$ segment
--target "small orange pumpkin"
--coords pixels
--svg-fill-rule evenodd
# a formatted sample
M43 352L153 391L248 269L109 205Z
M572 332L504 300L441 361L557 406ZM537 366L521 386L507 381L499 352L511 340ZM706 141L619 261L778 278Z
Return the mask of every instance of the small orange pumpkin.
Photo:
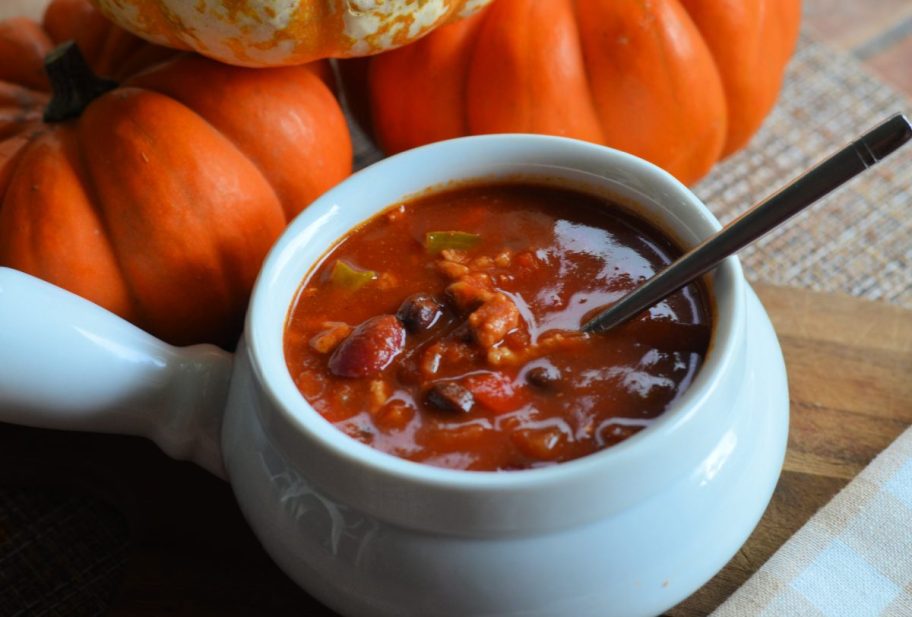
M801 1L797 0L497 0L484 11L468 19L439 29L416 43L346 67L354 102L366 98L375 136L384 152L391 153L447 138L480 133L529 132L570 136L623 149L660 165L688 184L703 176L716 161L743 146L760 125L777 98L784 69L797 40Z
M289 219L351 171L351 145L345 119L331 91L310 67L257 70L228 67L204 58L152 46L108 23L84 0L54 0L42 25L23 19L0 22L0 264L30 273L93 301L170 342L180 344L211 342L231 348L239 335L251 288L264 256ZM53 86L42 74L42 63L55 44L69 38L78 42L65 53L53 53L47 65ZM95 77L88 67L123 81L119 84ZM79 48L84 50L89 63L82 62Z

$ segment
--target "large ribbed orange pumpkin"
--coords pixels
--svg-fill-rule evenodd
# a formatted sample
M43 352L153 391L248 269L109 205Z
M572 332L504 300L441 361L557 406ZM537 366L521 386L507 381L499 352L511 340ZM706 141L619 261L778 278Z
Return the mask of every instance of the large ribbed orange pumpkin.
M213 342L230 348L239 334L249 294L265 254L288 221L317 196L350 173L351 145L344 117L331 91L309 67L257 70L225 66L201 57L154 47L109 24L84 0L56 0L49 8L42 26L23 19L0 22L0 264L25 271L94 301L168 341L179 344ZM72 46L48 63L53 89L41 71L44 58L58 42L72 37L85 52L88 67ZM88 66L122 81L119 85L93 76Z
M717 160L743 146L759 126L777 98L784 68L795 46L800 18L800 0L497 0L478 15L440 29L414 44L373 58L347 71L353 92L366 96L375 136L384 152L391 153L447 138L480 133L529 132L570 136L619 148L659 164L688 184L704 175Z

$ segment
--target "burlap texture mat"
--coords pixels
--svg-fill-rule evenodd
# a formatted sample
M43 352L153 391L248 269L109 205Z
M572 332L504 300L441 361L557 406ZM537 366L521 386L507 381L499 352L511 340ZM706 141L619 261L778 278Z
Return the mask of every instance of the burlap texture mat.
M912 144L907 146L862 174L739 254L749 280L826 292L840 292L912 308ZM912 102L865 70L853 57L833 50L804 36L789 68L779 102L749 146L722 163L693 189L724 224L753 204L895 112L909 113Z

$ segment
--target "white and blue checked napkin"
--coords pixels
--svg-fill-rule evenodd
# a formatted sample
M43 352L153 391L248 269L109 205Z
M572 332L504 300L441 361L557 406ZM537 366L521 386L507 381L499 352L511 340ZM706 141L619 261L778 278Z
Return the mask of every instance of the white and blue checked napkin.
M710 617L912 617L912 428L909 428L829 503L812 518L757 572L721 606Z

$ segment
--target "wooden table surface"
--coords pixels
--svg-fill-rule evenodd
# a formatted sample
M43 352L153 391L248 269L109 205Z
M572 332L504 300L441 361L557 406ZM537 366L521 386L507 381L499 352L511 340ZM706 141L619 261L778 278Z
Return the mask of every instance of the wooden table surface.
M768 510L748 542L716 577L686 601L667 614L674 617L693 617L707 615L755 572L804 523L912 423L912 311L840 295L820 294L792 289L758 286L758 292L773 322L785 355L791 402L790 432L784 469Z
M240 514L228 485L193 465L170 460L151 443L138 438L45 431L0 425L0 484L76 486L120 511L128 521L131 538L124 571L107 614L114 617L191 616L198 617L297 616L328 617L332 615L284 576L262 550ZM767 512L748 542L715 578L667 615L674 617L706 616L739 586L816 511L912 422L912 311L848 297L761 286L757 290L774 323L785 355L792 401L789 446L783 473Z

